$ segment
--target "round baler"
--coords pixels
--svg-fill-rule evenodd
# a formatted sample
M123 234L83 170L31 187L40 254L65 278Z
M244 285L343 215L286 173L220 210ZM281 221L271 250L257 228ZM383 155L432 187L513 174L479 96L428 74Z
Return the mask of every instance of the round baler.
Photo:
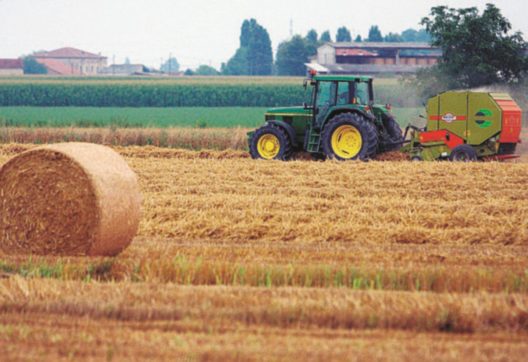
M406 134L411 130L410 143L403 147L402 151L409 153L412 160L430 160L449 159L453 161L469 161L486 158L503 159L514 158L517 144L521 142L520 138L522 123L522 110L508 94L464 91L449 91L431 98L427 103L427 125L423 130L412 126L407 128Z

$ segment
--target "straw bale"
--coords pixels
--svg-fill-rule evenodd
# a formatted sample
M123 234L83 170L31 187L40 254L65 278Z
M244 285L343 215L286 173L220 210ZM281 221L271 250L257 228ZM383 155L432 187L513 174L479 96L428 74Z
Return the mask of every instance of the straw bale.
M9 254L68 255L113 256L128 246L137 232L140 216L141 196L136 176L121 156L109 148L103 146L85 143L64 143L36 148L23 153L13 158L0 169L0 249Z

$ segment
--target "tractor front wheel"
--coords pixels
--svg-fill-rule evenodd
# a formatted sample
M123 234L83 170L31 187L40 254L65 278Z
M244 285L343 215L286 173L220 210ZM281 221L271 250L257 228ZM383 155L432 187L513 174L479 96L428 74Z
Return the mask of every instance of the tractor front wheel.
M453 149L449 157L449 160L455 162L472 162L477 161L478 157L476 152L473 147L470 146L466 144L465 144L457 146Z
M253 159L278 160L287 160L291 157L292 149L291 141L287 133L280 127L273 125L266 125L256 130L250 142L249 149L250 147L250 153Z
M378 147L378 137L376 127L364 117L360 115L352 113L344 113L336 116L330 120L323 130L322 137L322 144L324 153L328 158L340 160L367 160L375 155Z

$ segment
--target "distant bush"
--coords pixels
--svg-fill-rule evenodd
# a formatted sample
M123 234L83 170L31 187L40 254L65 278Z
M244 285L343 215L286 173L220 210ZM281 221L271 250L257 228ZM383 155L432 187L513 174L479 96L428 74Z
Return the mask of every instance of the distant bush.
M203 128L201 129L207 128L207 122L203 120L197 120L195 123L195 128Z

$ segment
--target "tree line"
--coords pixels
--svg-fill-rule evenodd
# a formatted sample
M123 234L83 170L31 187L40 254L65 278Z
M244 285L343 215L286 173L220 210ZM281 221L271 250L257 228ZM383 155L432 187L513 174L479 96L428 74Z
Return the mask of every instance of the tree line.
M318 47L328 42L334 42L330 31L325 31L319 35L315 29L311 29L305 36L297 35L288 40L280 42L274 63L271 42L268 31L254 19L243 21L240 38L240 45L233 57L223 64L219 73L226 75L247 75L251 76L272 75L304 75L306 71L305 63L312 57L316 55ZM407 29L401 33L389 33L383 36L379 27L375 25L370 28L367 38L363 39L361 35L357 35L354 41L359 42L430 42L430 37L426 30ZM336 42L352 42L352 36L350 31L347 27L343 26L336 31L335 38Z

